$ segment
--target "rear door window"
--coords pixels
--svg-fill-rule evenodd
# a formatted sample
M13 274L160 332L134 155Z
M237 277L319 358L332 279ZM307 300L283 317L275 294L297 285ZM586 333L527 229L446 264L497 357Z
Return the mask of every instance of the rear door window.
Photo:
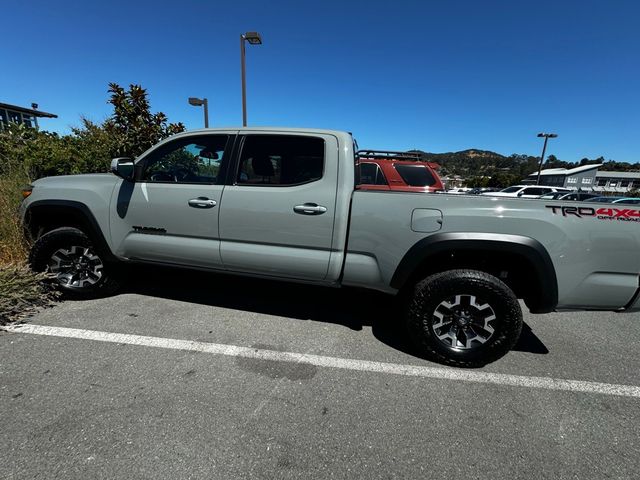
M236 181L237 185L284 186L299 185L316 181L322 178L324 167L324 151L325 147L323 138L304 136L271 135L248 135L245 139L242 149Z

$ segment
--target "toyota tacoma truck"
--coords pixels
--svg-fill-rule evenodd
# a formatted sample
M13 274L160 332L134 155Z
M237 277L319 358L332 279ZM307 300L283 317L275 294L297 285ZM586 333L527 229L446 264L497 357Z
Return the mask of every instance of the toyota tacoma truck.
M373 289L397 296L405 308L404 320L412 338L432 360L464 368L486 364L505 354L517 342L522 326L520 298L532 313L572 310L639 311L640 211L635 205L604 206L600 204L373 190L359 187L359 158L351 133L310 129L241 128L191 131L170 137L134 159L114 158L110 173L53 177L34 181L21 208L27 230L34 240L29 262L35 270L51 272L63 290L82 296L106 295L116 290L120 264L154 263L336 287L351 286Z

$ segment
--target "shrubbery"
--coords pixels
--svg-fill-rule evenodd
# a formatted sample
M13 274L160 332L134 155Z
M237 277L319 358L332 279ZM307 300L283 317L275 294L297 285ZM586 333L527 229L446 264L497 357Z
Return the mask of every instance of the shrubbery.
M3 164L3 172L0 176L0 268L4 265L19 263L25 260L27 249L27 242L23 234L23 230L17 212L19 204L22 199L21 192L22 187L29 182L30 177L27 171L19 166L9 165Z
M110 97L108 101L113 107L113 114L100 125L83 118L79 127L73 128L71 134L63 135L12 124L0 131L0 175L4 176L11 170L19 169L32 179L54 175L104 172L108 171L111 158L119 156L136 156L164 138L184 130L184 125L168 123L166 115L162 112L151 113L146 90L137 85L131 85L128 91L113 83L109 87Z
M52 299L51 290L43 281L42 275L36 275L27 268L26 261L28 246L17 211L20 202L22 197L20 192L22 188L31 179L26 168L17 162L8 164L3 161L2 166L3 170L0 176L0 326L17 318L37 305L48 304Z

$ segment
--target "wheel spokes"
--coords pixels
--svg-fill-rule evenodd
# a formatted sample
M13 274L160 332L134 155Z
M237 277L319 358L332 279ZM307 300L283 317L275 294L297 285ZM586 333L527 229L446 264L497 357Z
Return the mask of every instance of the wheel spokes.
M103 271L103 265L99 256L94 253L91 247L79 246L75 245L68 248L61 248L57 250L52 254L48 263L48 268L49 272L55 275L60 285L71 288L82 288L94 285L102 279Z
M458 349L467 349L476 348L487 342L495 332L493 321L497 318L495 312L489 303L479 301L475 295L465 294L459 294L443 300L435 309L431 317L431 327L436 337L449 348Z

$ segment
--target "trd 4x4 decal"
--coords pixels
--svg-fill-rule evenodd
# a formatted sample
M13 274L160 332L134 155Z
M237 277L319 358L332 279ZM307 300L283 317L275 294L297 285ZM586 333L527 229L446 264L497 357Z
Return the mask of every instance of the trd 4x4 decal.
M546 208L550 208L554 214L560 214L563 216L574 216L579 218L586 217L596 217L602 220L614 220L625 221L640 222L640 210L634 209L621 209L609 207L602 207L597 209L590 207L560 206L552 205L546 205Z

